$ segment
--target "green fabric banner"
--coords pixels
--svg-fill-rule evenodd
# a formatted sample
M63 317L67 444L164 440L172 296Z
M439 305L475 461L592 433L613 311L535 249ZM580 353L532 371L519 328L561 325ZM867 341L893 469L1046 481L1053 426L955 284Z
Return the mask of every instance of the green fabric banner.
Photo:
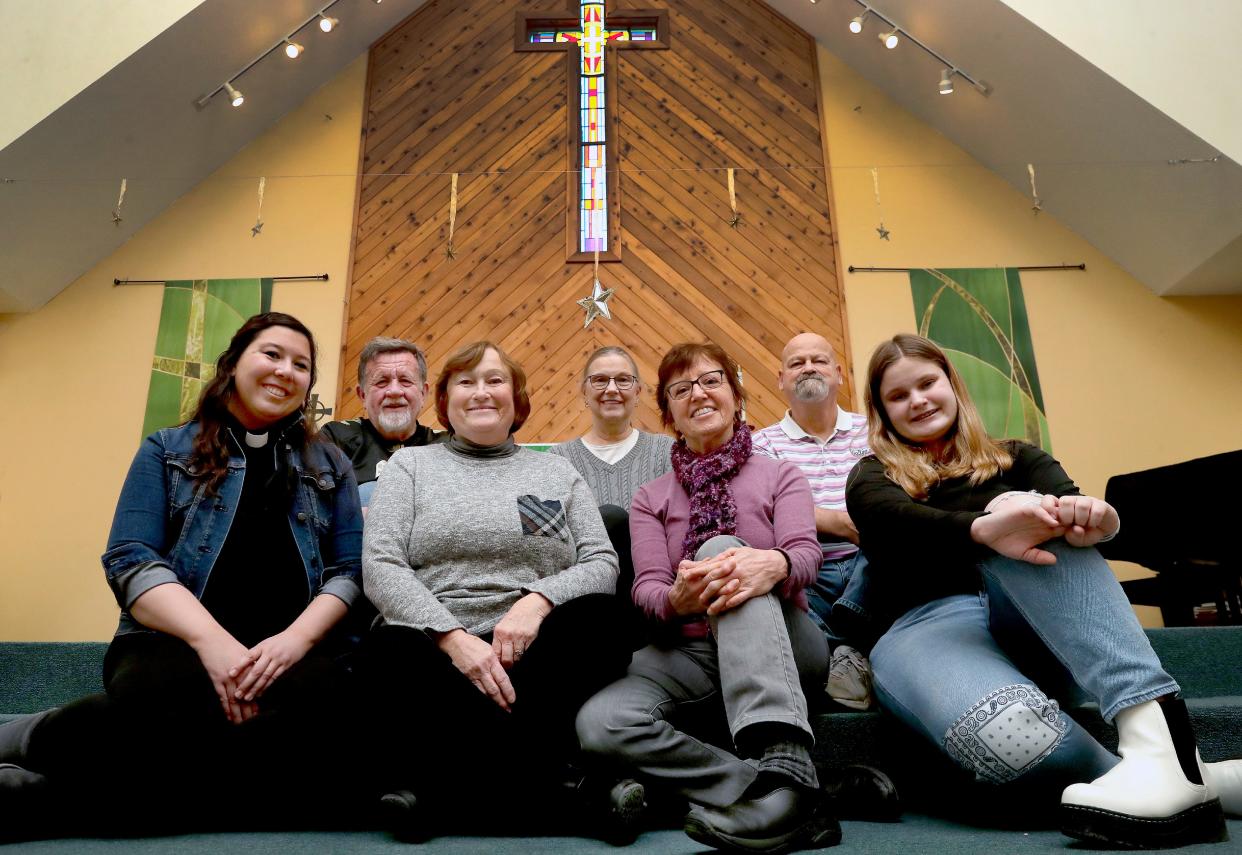
M166 282L151 372L146 410L142 432L144 437L158 429L182 423L193 413L204 385L214 377L214 364L240 326L252 315L271 310L272 279L218 279Z
M1016 268L962 269L926 269L909 271L918 333L940 344L964 380L990 434L998 438L1018 438L1051 452L1051 444L1019 273Z

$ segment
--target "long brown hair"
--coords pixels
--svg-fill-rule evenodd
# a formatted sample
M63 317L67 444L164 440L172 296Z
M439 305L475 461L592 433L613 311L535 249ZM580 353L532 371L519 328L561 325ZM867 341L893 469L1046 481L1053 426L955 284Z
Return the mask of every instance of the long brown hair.
M310 330L293 316L276 311L252 316L235 333L228 346L217 359L214 376L204 389L191 420L199 422L199 431L193 442L190 465L196 477L205 478L207 495L215 495L227 475L229 454L227 439L229 404L236 394L234 372L244 351L263 330L277 326L284 327L305 336L310 346L311 356L309 390L314 387L317 375L317 351L314 338ZM301 431L291 431L287 438L300 447L315 437L314 421L306 414L308 401L304 400L299 408L302 414Z
M925 499L931 488L942 479L969 476L970 483L975 486L1010 468L1013 462L1012 456L997 442L988 435L963 381L941 348L927 338L911 334L899 334L878 346L871 356L865 398L868 419L870 448L883 465L888 476L914 498ZM957 421L951 429L952 441L943 455L934 458L923 446L908 442L893 427L881 399L880 389L885 371L902 358L922 359L937 365L947 377L957 399Z

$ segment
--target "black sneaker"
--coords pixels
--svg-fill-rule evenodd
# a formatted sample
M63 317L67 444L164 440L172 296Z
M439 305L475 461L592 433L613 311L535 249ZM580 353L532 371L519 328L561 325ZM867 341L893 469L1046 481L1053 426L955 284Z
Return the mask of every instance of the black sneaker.
M411 790L396 790L382 796L380 800L381 819L383 826L390 831L398 842L409 843L423 843L431 837L426 808L420 804L416 795Z
M635 842L643 826L646 808L645 786L633 779L596 779L592 775L581 779L576 790L579 802L584 810L584 821L590 834L615 846L627 846Z

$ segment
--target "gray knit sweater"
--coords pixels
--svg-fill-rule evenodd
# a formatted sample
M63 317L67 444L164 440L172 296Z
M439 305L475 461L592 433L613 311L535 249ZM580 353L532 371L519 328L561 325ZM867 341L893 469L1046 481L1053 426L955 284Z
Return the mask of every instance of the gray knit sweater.
M508 457L486 458L467 456L445 444L399 450L390 460L380 476L365 522L363 553L363 589L386 622L436 632L462 628L476 635L490 631L518 599L530 592L540 593L556 605L586 594L614 592L619 567L592 494L582 478L566 461L521 447Z
M601 460L588 449L580 438L553 446L549 451L567 459L584 478L594 494L598 504L613 504L628 511L635 493L642 485L671 471L671 449L673 442L672 437L639 431L639 437L634 447L614 465Z

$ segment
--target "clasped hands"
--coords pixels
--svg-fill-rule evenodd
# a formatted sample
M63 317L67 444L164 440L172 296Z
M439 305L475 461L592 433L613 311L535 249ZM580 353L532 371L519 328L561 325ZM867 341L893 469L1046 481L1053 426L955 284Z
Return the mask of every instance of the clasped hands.
M553 608L552 603L541 594L531 593L518 600L495 627L491 644L463 629L456 629L441 635L437 643L444 652L449 655L455 667L471 681L473 685L504 710L511 711L511 706L516 700L516 694L507 671L518 663L537 636L543 620Z
M203 643L195 645L195 649L215 689L225 715L231 723L240 724L258 714L258 699L274 681L305 656L313 643L292 627L262 641L248 649L227 632L221 631Z
M976 519L971 526L971 538L1005 556L1040 565L1050 565L1056 562L1055 556L1037 545L1062 536L1071 546L1085 547L1094 545L1118 530L1119 518L1112 506L1102 500L1088 496L1063 496L1005 493L993 500L987 507L989 513Z
M684 616L702 614L715 615L740 605L751 598L764 595L788 577L788 568L784 554L774 549L757 549L750 547L732 547L715 556L701 561L684 560L679 563L675 580L668 593L669 604L677 614Z

